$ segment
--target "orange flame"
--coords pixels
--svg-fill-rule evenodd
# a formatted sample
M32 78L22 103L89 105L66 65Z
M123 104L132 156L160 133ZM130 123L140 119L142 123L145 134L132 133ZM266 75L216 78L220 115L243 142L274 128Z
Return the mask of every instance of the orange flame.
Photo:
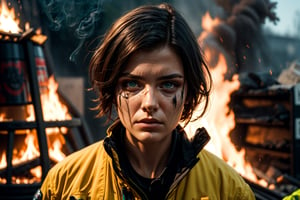
M21 157L19 159L15 159L13 160L13 164L17 164L23 161L31 160L38 157L40 154L38 150L35 146L35 136L31 133L29 133L25 139L25 146L27 146L27 147L23 153L21 150Z
M22 32L22 30L19 26L19 21L15 16L15 12L14 8L9 9L5 1L3 0L1 0L0 18L0 30L4 32L11 33L18 33Z
M190 138L197 128L201 127L205 127L211 136L211 140L205 148L227 162L231 166L238 172L243 176L254 182L258 182L256 176L250 163L246 162L245 157L245 150L243 149L238 152L234 145L231 141L229 134L231 130L235 129L235 116L232 110L229 109L228 105L230 102L230 94L236 90L240 87L240 83L236 74L231 81L227 80L224 80L224 76L227 69L225 58L221 53L219 56L219 61L216 67L215 67L210 70L212 75L213 81L213 88L210 99L211 104L205 116L201 119L197 121L189 123L186 128Z
M62 120L71 119L71 115L69 114L66 106L60 101L57 93L58 85L55 81L53 76L51 76L46 84L46 88L41 88L41 100L44 119L46 121L57 121ZM13 149L13 157L12 164L13 166L21 163L25 163L32 160L37 159L40 155L38 146L37 135L36 130L25 130L26 137L24 140L24 144L22 148L18 147ZM49 150L49 156L52 161L59 162L67 156L63 153L62 149L65 143L64 136L63 138L61 134L67 133L67 128L62 127L62 128L55 127L53 128L47 128L46 131L48 140ZM37 182L41 180L41 165L30 169L30 172L33 178L23 178L13 177L13 182L18 184L21 183L28 183ZM26 119L27 121L31 121L35 120L34 110L32 105L26 107L29 115ZM5 169L7 166L6 154L7 153L3 152L0 158L0 169ZM4 114L0 114L0 121L6 120ZM0 178L0 183L6 183L5 179Z
M221 22L219 18L216 18L212 19L209 13L210 12L206 12L202 19L202 24L201 24L203 29L210 32L212 31L213 27Z
M41 91L41 101L42 103L44 120L47 121L56 121L70 119L72 118L68 112L68 110L66 106L60 101L57 92L58 87L58 83L55 81L54 76L50 76L48 80L48 85L46 89L44 87ZM60 132L65 133L68 131L65 127L57 128L59 127L56 127L52 128L47 128L46 130L47 134L56 133L62 131ZM27 117L27 121L33 121L35 120L34 109L32 106L29 106L28 109L29 116ZM48 92L44 92L45 89Z
M229 105L231 98L231 93L235 91L240 87L240 83L238 79L238 75L233 76L232 80L226 80L225 75L228 69L225 55L219 52L217 59L217 64L213 67L209 66L213 81L213 86L210 98L210 106L207 113L202 119L189 123L185 128L190 138L198 127L205 127L208 131L211 137L211 141L204 148L213 153L225 161L244 177L263 186L267 187L267 182L263 180L258 180L250 163L245 160L245 149L237 150L231 141L230 137L230 133L235 127L235 116L232 110L229 109ZM217 25L222 22L217 18L213 20L207 12L202 19L202 25L205 31L199 36L199 44L208 36L208 32L212 31L215 25ZM204 53L207 59L213 63L215 63L216 58L212 56L208 47ZM196 110L195 115L202 110L201 105Z
M39 82L43 115L45 121L60 121L70 119L72 118L68 112L67 107L61 102L57 93L58 85L55 81L53 76L48 79L48 77L42 77L38 75L38 79L43 78ZM39 157L40 155L37 138L37 134L36 130L16 130L15 133L22 136L22 140L25 137L23 144L14 145L12 163L13 166L26 163ZM66 156L62 151L65 141L61 134L64 134L68 131L66 127L55 127L51 128L46 128L49 150L49 156L52 161L57 162L61 161ZM1 0L0 11L0 31L13 34L18 34L23 32L19 25L20 21L16 17L14 8L9 8L9 5L3 0ZM30 169L30 176L35 178L12 177L12 183L30 183L40 181L41 177L41 166L38 166ZM20 106L20 109L16 108L17 111L21 110L26 112L27 110L28 117L22 115L21 120L31 121L35 121L35 114L33 105L28 105L26 106ZM0 169L5 169L7 166L6 153L2 146L0 150L1 155L0 160ZM4 110L4 113L0 113L0 121L5 121L18 120L20 119L11 119ZM30 26L27 21L24 26L25 30L29 30ZM0 183L7 183L6 179L0 177ZM36 30L36 34L40 34L41 29ZM8 109L8 113L12 111Z

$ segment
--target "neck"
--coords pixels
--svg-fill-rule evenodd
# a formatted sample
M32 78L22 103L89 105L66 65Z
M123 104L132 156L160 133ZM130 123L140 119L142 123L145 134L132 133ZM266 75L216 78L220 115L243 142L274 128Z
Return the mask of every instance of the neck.
M145 144L139 141L135 141L132 137L127 136L131 134L127 134L125 141L127 156L131 165L136 172L140 175L147 178L155 178L160 176L164 170L167 165L171 148L172 134L164 140L157 143Z

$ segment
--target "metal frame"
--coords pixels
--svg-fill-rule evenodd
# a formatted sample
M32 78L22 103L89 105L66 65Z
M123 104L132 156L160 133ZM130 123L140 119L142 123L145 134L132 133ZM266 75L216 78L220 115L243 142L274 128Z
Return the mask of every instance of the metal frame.
M42 182L46 176L48 171L51 167L51 164L48 151L47 137L46 134L45 129L51 127L78 127L81 139L84 140L84 144L88 145L92 143L92 138L88 128L84 122L83 118L81 118L78 111L70 103L67 107L71 107L72 120L56 121L44 121L40 96L40 91L38 79L37 75L34 51L34 44L31 40L27 39L18 42L24 47L25 62L28 73L28 77L29 81L30 91L32 102L27 103L33 105L35 114L35 121L18 121L0 122L0 130L7 131L8 135L8 140L6 152L7 166L4 170L1 170L0 174L5 173L6 180L6 184L0 184L0 190L3 191L7 190L12 191L8 188L23 187L31 187L33 184L36 188L40 185L39 183L29 184L12 184L12 177L15 171L12 164L13 150L16 130L32 129L36 129L37 133L39 150L40 150L40 157L35 161L35 165L40 164L42 168ZM67 103L71 102L66 102L66 98L62 99ZM74 136L66 136L71 138ZM14 195L14 193L6 195ZM74 150L79 150L77 149L73 147Z

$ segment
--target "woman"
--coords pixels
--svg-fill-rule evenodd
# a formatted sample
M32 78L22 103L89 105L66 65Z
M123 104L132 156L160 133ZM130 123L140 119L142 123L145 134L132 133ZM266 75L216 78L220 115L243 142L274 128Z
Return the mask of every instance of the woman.
M202 102L205 107L198 117L202 116L206 110L211 83L211 78L207 67L203 60L197 41L188 25L181 15L168 4L162 4L157 6L142 6L129 12L117 20L108 31L91 59L90 68L90 78L94 89L99 95L97 108L99 117L106 116L112 120L117 113L116 119L107 131L108 136L103 140L72 154L51 169L42 185L40 195L45 199L202 199L255 199L251 189L237 173L223 161L203 149L210 138L204 128L199 128L192 140L188 139L180 123L186 124L191 120L195 107Z

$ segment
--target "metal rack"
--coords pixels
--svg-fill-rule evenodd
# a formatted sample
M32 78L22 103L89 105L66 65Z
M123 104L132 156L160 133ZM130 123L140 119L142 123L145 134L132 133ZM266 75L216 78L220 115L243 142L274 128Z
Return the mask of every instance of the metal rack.
M0 131L7 133L6 139L7 137L6 156L7 164L6 168L0 170L0 176L6 179L6 184L0 184L1 197L8 199L17 199L21 197L23 199L32 199L34 193L40 185L40 183L26 184L16 184L12 183L12 177L18 170L12 163L15 138L16 131L29 129L30 130L36 130L40 154L39 158L32 161L29 165L32 166L36 166L40 165L42 170L42 180L44 179L48 171L51 167L51 161L49 157L48 146L47 141L46 128L57 127L66 127L72 129L76 129L77 131L73 133L68 132L64 137L70 144L72 151L76 151L83 146L76 144L76 139L87 145L92 143L92 137L87 126L77 110L61 93L60 98L68 105L69 111L72 116L72 120L50 121L45 121L43 115L39 82L37 72L37 68L35 60L35 55L34 48L38 45L28 38L15 41L0 41L0 47L9 43L16 43L23 48L25 65L28 76L29 89L31 101L14 104L8 103L8 105L0 105L1 107L6 106L8 110L12 106L17 106L32 105L34 109L35 121L16 120L8 121L0 121Z

